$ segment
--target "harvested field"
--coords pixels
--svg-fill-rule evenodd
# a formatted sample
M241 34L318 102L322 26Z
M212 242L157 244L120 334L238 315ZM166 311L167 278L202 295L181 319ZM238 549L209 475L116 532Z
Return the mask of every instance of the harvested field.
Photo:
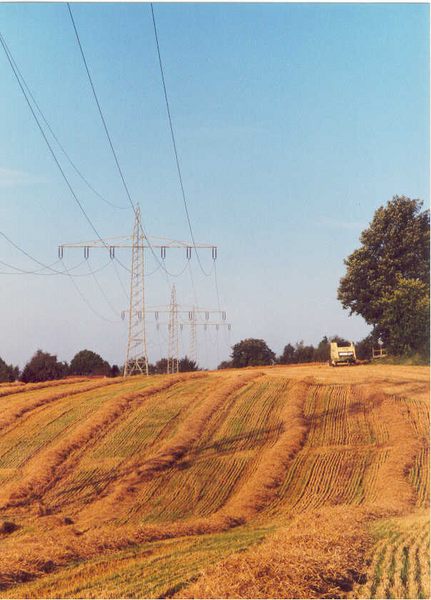
M300 365L128 379L76 379L36 385L9 384L0 386L0 547L0 597L209 597L276 597L429 598L429 370L425 367L370 365L332 369L324 365Z

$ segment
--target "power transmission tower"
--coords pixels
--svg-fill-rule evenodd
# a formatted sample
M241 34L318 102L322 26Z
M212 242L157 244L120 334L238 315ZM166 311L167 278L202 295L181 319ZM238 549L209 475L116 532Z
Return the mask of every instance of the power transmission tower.
M65 248L82 248L84 252L84 258L89 259L90 249L101 249L109 252L110 260L116 260L116 249L132 249L132 255L130 277L130 293L129 310L122 313L128 313L128 337L124 370L124 377L137 373L148 374L148 363L147 344L145 324L146 309L145 304L145 259L144 250L149 248L155 257L155 248L160 250L161 262L165 261L167 249L184 249L186 253L186 259L191 261L193 248L210 249L213 261L217 259L217 246L210 244L192 243L164 238L158 238L146 236L142 227L139 204L135 210L135 217L132 236L122 236L113 238L74 243L64 243L58 246L58 257L63 260ZM178 327L177 329L177 347L178 345Z
M158 332L161 325L167 326L168 334L167 365L167 373L177 372L176 366L179 355L179 332L183 331L185 326L190 325L190 347L189 358L198 363L198 357L197 333L199 325L203 327L205 331L213 327L217 330L225 327L229 332L231 329L231 324L226 321L226 311L221 309L205 309L194 306L190 308L185 307L178 304L176 296L176 289L174 285L171 291L171 300L168 306L146 307L146 315L153 314L155 319ZM163 314L168 314L168 321L161 321L159 316ZM121 314L123 321L128 311L124 310Z
M178 322L178 306L176 300L176 290L175 285L172 286L169 318L168 329L169 336L168 343L167 373L178 373L179 369L179 345Z
M197 339L196 316L196 308L193 306L191 313L192 318L190 325L190 359L196 363L198 362L197 349Z
M141 218L140 207L138 206L135 213L135 221L132 236L132 254L130 284L129 319L128 326L128 338L124 368L124 377L135 374L149 374L145 322L145 299L144 276L144 237L141 224Z

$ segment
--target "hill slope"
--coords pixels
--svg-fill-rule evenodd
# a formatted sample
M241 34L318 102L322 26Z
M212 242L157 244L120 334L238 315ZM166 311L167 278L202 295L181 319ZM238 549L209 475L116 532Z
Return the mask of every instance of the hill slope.
M429 448L428 369L423 367L376 366L336 369L315 365L112 380L77 380L31 385L0 385L0 519L16 526L4 526L0 538L0 597L288 597L428 597Z

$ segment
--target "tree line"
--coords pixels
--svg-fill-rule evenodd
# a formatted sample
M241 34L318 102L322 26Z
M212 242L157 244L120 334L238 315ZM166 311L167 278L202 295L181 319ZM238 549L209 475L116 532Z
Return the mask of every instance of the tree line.
M5 361L0 358L0 382L11 382L17 380L25 382L38 382L57 379L61 379L70 376L104 376L113 377L120 374L120 368L116 365L111 365L98 354L92 351L85 349L75 354L70 363L59 361L55 355L43 351L39 349L26 364L21 372L18 366L7 365Z
M0 382L12 382L18 380L25 382L39 382L64 378L70 376L95 376L116 377L122 374L123 368L115 364L111 365L98 354L90 350L84 349L75 354L70 363L59 361L56 356L38 349L21 371L18 366L9 365L0 357ZM178 366L180 372L195 371L199 369L197 363L186 356L180 359ZM154 364L149 365L149 374L165 374L167 370L167 358L162 358Z
M57 356L39 349L26 364L22 371L16 366L6 364L4 360L0 358L0 382L12 382L18 380L26 383L31 382L39 382L75 376L82 376L89 377L93 376L116 377L123 374L123 368L115 364L111 365L98 354L90 350L85 349L78 352L69 363L57 360ZM218 369L268 365L275 364L289 364L327 361L329 357L329 341L344 341L338 336L333 336L329 339L325 336L317 346L305 345L302 341L293 345L289 343L285 346L281 355L277 357L264 340L250 338L243 340L232 347L231 361L222 361ZM371 358L372 342L370 338L366 338L356 345L358 358ZM197 362L185 356L178 361L179 372L188 372L201 370ZM149 364L149 375L166 374L168 359L162 358L153 364Z
M241 341L233 346L231 356L229 361L223 361L218 367L218 369L232 368L240 368L256 366L263 366L279 364L297 364L317 362L323 363L329 361L330 347L330 342L344 343L349 344L350 342L337 335L329 337L324 336L317 346L309 345L305 345L303 341L298 342L294 344L289 343L285 345L282 353L278 357L269 347L265 341L261 339L249 338ZM355 344L357 359L364 360L372 359L372 350L374 343L372 336L368 336Z

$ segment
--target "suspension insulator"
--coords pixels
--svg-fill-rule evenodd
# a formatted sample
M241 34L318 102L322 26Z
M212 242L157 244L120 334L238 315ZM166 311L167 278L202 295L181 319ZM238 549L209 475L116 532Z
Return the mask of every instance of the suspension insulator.
M158 320L159 318L159 312L157 311L155 311L155 319Z
M180 325L180 330L183 331L183 327L184 327L182 323Z
M59 259L63 259L63 246L59 246L58 249L58 257Z
M115 258L115 248L114 246L110 246L109 250L110 254L110 258L113 259Z
M192 249L191 247L187 247L186 250L186 257L189 261L191 259L192 253Z
M84 248L84 258L87 259L89 258L89 248L90 247L86 246Z
M209 318L209 312L205 312L205 318L208 322Z
M219 324L216 324L216 329L218 332L219 328Z
M188 314L189 316L189 320L192 321L193 319L193 312L191 311L190 310Z
M121 319L124 320L125 318L125 313L124 309L121 313Z
M166 248L167 247L163 246L161 248L161 258L164 260L166 257Z
M231 324L228 324L228 330L231 331Z
M212 247L212 259L215 260L216 260L217 256L217 247Z
M225 321L226 319L226 312L224 311L222 311L222 320Z

